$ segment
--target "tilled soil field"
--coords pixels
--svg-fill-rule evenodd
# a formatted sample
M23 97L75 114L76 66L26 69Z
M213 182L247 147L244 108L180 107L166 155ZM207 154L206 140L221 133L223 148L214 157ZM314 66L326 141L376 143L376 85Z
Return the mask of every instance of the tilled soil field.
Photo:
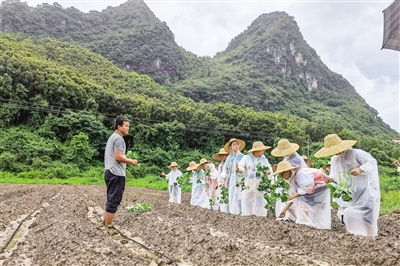
M400 214L382 215L379 219L379 236L374 238L347 235L344 228L332 211L332 230L320 230L289 222L277 221L270 213L266 218L250 216L242 217L190 206L190 193L183 194L182 204L168 203L168 192L155 190L126 187L123 201L114 219L115 229L105 229L97 217L102 214L105 202L105 186L35 185L14 185L0 184L1 215L0 220L1 244L0 265L108 265L229 265L400 265ZM151 211L140 213L130 212L125 208L133 203L147 203L154 207ZM31 214L21 225L11 242L4 248L6 244L23 219Z

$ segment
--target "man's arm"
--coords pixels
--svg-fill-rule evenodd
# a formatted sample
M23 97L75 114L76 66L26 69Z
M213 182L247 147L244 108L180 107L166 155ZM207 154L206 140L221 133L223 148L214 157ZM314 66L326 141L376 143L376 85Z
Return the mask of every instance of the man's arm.
M132 159L126 158L121 150L115 150L114 153L114 159L119 162L122 163L131 164L135 166L139 163L138 162L136 159Z

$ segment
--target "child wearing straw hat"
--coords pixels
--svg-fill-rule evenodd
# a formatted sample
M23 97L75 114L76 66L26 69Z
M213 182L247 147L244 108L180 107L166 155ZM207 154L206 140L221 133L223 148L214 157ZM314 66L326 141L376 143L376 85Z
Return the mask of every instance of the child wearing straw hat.
M192 205L196 205L192 203L196 202L195 201L197 181L197 170L198 164L197 164L193 161L191 161L186 169L186 171L190 171L192 172L192 176L190 179L191 184L192 182L191 199L190 204Z
M200 169L197 169L199 165L199 164L194 163L196 164L192 164L192 167L190 167L190 171L191 169L193 174L192 181L192 187L190 205L195 206L206 207L203 202L204 200L204 193L205 195L204 186L204 171Z
M221 173L222 169L223 169L226 158L230 154L226 152L224 148L221 148L218 153L213 154L212 157L215 160L220 161L220 162L218 166L218 173Z
M368 153L362 150L351 148L358 142L354 140L342 140L337 134L329 134L324 139L324 147L319 150L315 153L315 157L331 157L331 165L330 178L326 181L330 182L339 183L346 179L350 189L354 188L351 195L352 199L346 202L341 198L333 200L339 204L338 216L345 225L347 232L355 235L372 236L377 236L378 229L377 222L379 216L380 202L380 191L378 169L376 160Z
M224 168L225 163L226 159L229 154L226 152L224 148L221 148L218 153L212 155L212 158L215 160L219 160L220 162L218 166L218 181L217 198L220 199L221 195L222 187L223 179L222 181L221 173ZM221 212L227 213L228 211L228 204L222 203L219 202L219 207Z
M243 140L232 138L224 145L224 148L227 153L229 153L224 167L221 173L221 176L223 181L222 186L228 188L228 193L229 197L228 208L229 213L234 214L241 214L241 188L236 186L236 182L241 174L237 172L238 168L238 162L245 156L241 152L245 147L245 143Z
M304 167L308 167L306 163L302 157L297 153L298 148L299 150L299 145L295 143L290 143L289 140L285 139L281 139L278 143L277 147L271 151L271 155L275 157L284 157L283 160L288 161L291 165L295 167L299 166Z
M321 229L331 229L331 217L330 192L326 185L325 180L328 176L318 169L310 168L303 168L299 166L295 167L291 165L288 161L281 161L277 167L277 171L273 174L280 174L284 179L289 181L290 185L288 201L286 205L280 210L276 209L277 212L280 218L287 218L293 220L297 223L315 227ZM289 211L290 214L285 213Z
M259 177L256 176L257 170L257 166L260 165L268 167L269 169L266 174L268 175L272 173L272 168L268 160L264 154L265 150L270 149L270 146L265 146L261 141L257 141L253 143L252 148L248 152L240 161L238 165L239 170L243 172L244 180L245 185L246 189L242 191L242 202L241 207L243 216L253 215L260 216L267 216L267 209L263 207L265 206L266 202L263 191L258 191L258 187L261 180L261 176Z
M163 171L162 175L168 180L169 194L170 195L169 202L177 203L181 204L181 189L177 182L177 177L182 176L182 172L177 169L181 167L175 162L172 162L170 166L167 167L171 169L170 174L166 175Z
M198 170L202 170L204 169L209 171L209 173L205 174L205 178L206 190L205 196L206 196L204 200L209 202L210 207L214 210L218 210L217 192L218 182L218 172L215 167L215 165L211 162L207 161L207 159L203 158L202 158L197 168Z
M187 172L191 171L192 173L192 177L190 177L188 181L193 184L194 180L195 182L196 176L195 177L196 170L198 165L193 161L192 160L189 164L189 165L186 169Z

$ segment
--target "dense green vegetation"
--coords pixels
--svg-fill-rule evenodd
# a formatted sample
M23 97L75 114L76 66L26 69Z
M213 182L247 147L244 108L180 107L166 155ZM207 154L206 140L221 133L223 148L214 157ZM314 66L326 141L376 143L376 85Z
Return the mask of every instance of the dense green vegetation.
M146 76L125 72L100 56L73 44L47 39L34 40L16 35L2 35L0 41L1 54L0 59L0 125L2 136L0 143L1 168L5 171L18 172L34 170L57 169L56 163L73 165L81 169L101 162L105 142L112 130L113 119L118 115L124 114L132 120L133 127L126 139L128 147L139 154L147 172L138 174L157 173L172 161L177 160L186 165L192 160L198 160L202 157L208 157L219 149L230 137L239 137L247 140L249 148L253 141L260 140L269 145L275 145L280 138L284 137L300 144L302 153L311 154L322 146L323 136L336 131L344 138L358 139L358 147L372 152L382 165L390 165L392 159L400 156L400 148L389 141L365 135L339 126L332 128L328 125L315 123L299 117L278 112L256 111L247 107L221 103L211 104L198 102L170 93ZM276 162L275 158L270 157L271 162ZM69 171L61 171L65 175Z
M200 58L177 46L172 33L164 23L160 22L142 1L129 1L119 7L86 14L74 8L64 9L56 3L52 5L44 4L34 8L18 1L3 1L1 26L4 32L20 32L16 34L1 33L0 39L0 182L19 182L82 184L102 184L104 144L112 131L113 119L120 114L131 118L131 131L125 138L129 150L138 153L141 168L128 167L128 184L161 189L166 189L166 181L158 177L161 171L167 171L171 161L176 161L185 168L193 160L208 159L232 137L243 138L247 143L246 150L250 149L252 142L259 140L274 148L281 137L300 144L300 153L310 155L323 146L323 138L329 133L337 133L344 139L356 139L356 146L369 152L377 159L380 167L383 200L389 204L398 196L398 175L392 161L400 156L400 146L392 143L390 139L400 139L400 135L384 123L373 108L369 107L345 79L329 70L303 39L293 18L282 12L261 15L249 28L232 40L227 49L213 58ZM326 163L328 159L317 159L314 166L318 168ZM270 162L277 163L279 159L266 154ZM387 210L399 207L395 203Z

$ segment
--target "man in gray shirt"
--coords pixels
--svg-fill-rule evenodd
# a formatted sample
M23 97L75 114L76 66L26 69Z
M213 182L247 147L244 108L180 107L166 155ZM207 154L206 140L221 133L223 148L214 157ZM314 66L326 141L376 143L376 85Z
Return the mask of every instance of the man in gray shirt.
M134 159L125 158L126 146L123 136L128 134L129 130L129 119L123 116L120 116L115 119L115 123L114 125L115 131L109 138L107 142L104 156L105 164L104 178L107 186L107 196L106 209L104 213L103 219L105 226L111 226L115 214L122 199L125 187L126 175L126 164L131 164L135 166L139 163Z

